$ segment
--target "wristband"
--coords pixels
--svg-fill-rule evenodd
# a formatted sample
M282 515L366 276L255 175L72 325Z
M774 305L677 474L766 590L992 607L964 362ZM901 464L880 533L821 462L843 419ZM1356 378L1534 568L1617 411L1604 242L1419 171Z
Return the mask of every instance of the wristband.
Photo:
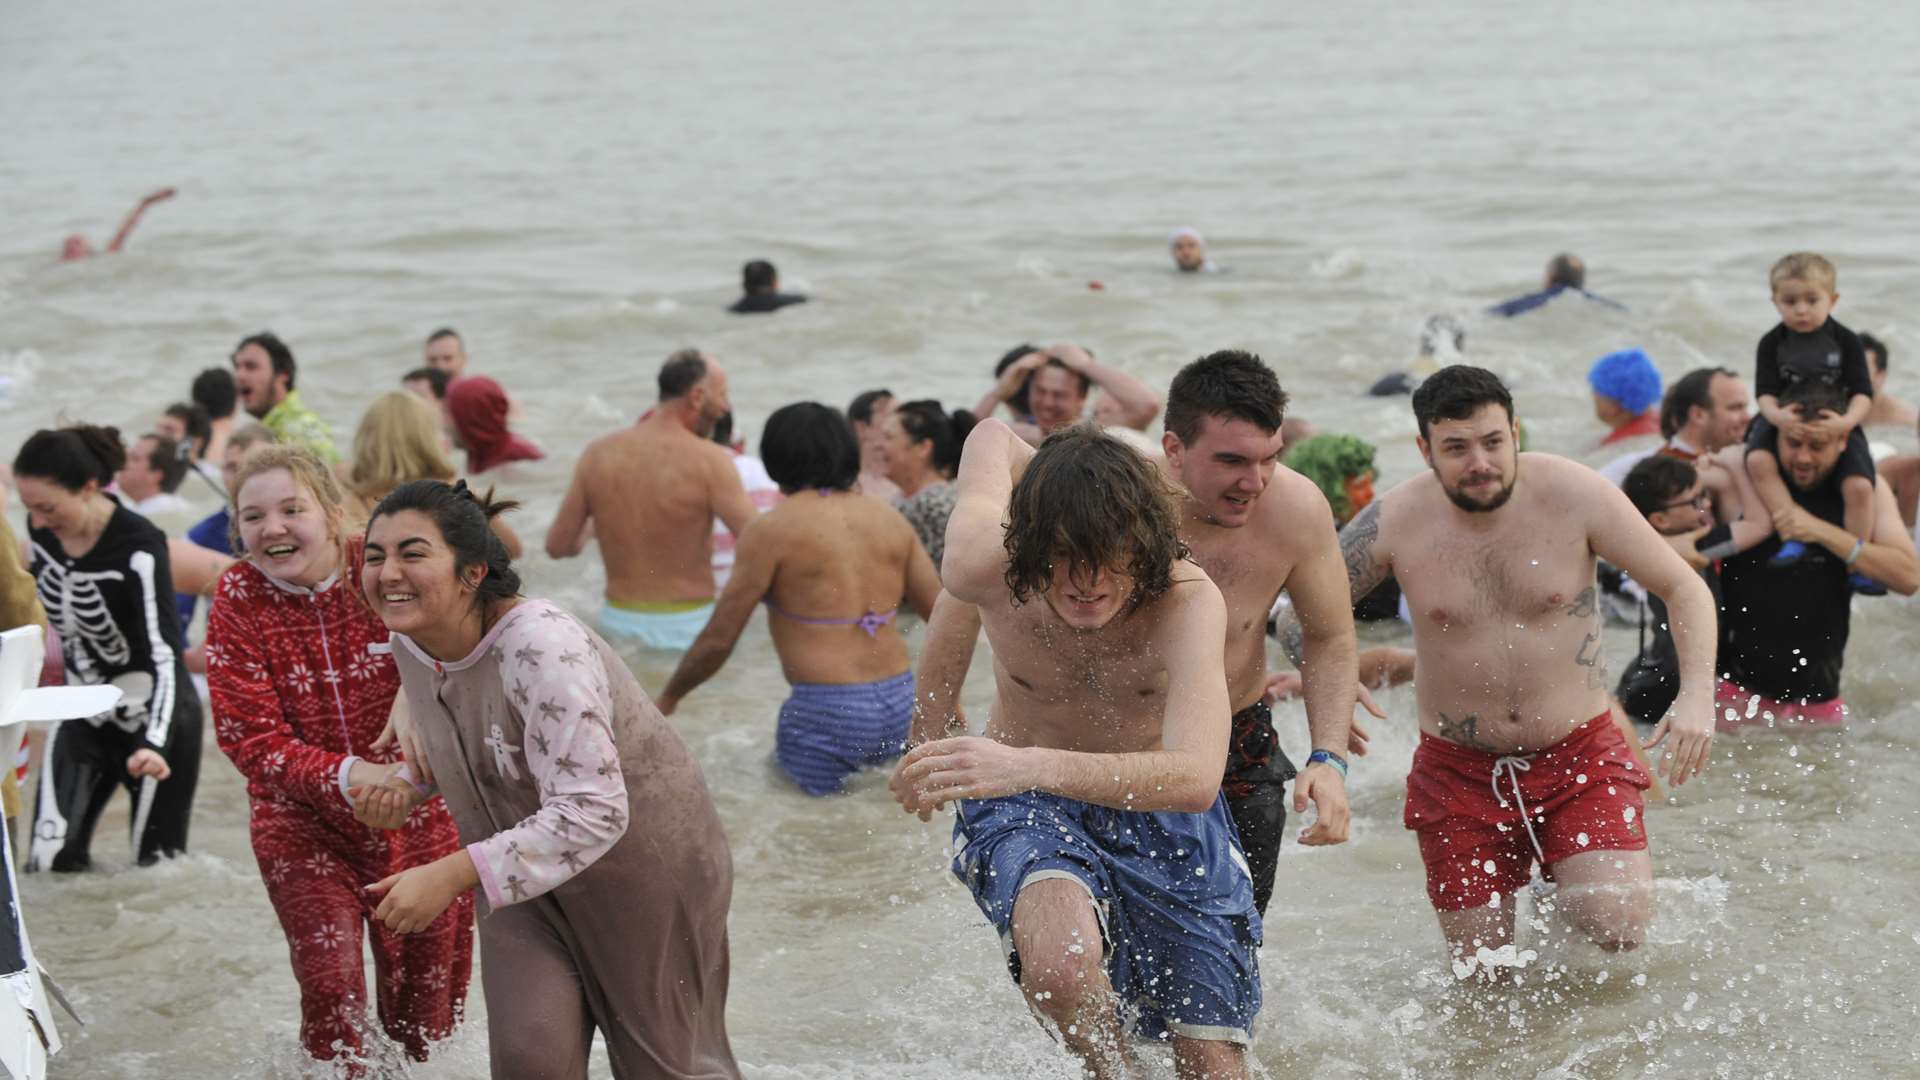
M1336 768L1344 779L1348 774L1348 763L1336 753L1323 749L1314 749L1307 760L1307 766L1324 763Z
M1844 560L1844 565L1851 567L1859 557L1863 550L1864 544L1864 540L1856 537L1856 541L1851 552Z

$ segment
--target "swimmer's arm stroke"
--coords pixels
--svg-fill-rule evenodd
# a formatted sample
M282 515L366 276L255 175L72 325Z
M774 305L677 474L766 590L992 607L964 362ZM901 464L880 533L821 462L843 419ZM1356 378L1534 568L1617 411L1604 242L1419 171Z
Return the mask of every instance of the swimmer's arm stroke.
M172 198L176 193L174 188L164 188L149 194L142 199L127 216L106 249L107 253L115 253L122 250L130 235L148 207L158 202Z
M1012 489L1035 452L1004 423L989 418L981 420L967 437L958 473L956 502L948 522L941 576L945 589L964 602L977 605L988 601L1005 587L1006 552L1003 539Z
M983 737L957 737L924 744L905 756L894 782L895 794L910 811L961 799L989 798L1038 790L1097 805L1136 811L1206 812L1218 798L1230 726L1231 707L1224 677L1225 604L1213 584L1203 578L1178 581L1159 612L1155 641L1166 661L1168 680L1160 749L1117 753L1087 753L1044 747L1014 747Z
M1567 481L1587 517L1588 543L1594 554L1616 566L1666 603L1680 666L1680 693L1643 748L1652 749L1672 736L1672 744L1661 760L1661 772L1676 788L1705 768L1713 737L1714 668L1718 638L1715 602L1705 582L1667 543L1620 490L1589 469L1576 466L1566 469ZM1594 612L1595 633L1602 616Z
M707 623L680 661L664 689L653 700L664 715L672 715L682 698L716 674L728 659L761 600L769 594L778 562L775 539L770 536L764 518L753 521L739 537L733 573L716 601Z

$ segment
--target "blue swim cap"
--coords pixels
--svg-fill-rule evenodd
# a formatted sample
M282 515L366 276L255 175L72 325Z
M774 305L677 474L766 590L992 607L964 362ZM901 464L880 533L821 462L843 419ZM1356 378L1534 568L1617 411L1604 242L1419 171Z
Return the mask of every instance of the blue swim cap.
M1658 403L1662 396L1662 381L1659 372L1643 349L1636 347L1610 353L1594 362L1588 374L1588 381L1594 392L1617 402L1632 415L1643 413Z

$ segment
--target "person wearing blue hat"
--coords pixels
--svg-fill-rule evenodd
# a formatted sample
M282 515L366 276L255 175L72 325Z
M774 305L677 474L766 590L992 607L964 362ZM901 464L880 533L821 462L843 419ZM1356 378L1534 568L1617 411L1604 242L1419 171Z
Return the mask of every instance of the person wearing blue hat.
M1595 361L1587 375L1593 394L1595 416L1610 428L1610 433L1600 442L1603 447L1641 436L1658 436L1660 432L1657 410L1663 391L1661 376L1644 350L1636 347L1610 353Z

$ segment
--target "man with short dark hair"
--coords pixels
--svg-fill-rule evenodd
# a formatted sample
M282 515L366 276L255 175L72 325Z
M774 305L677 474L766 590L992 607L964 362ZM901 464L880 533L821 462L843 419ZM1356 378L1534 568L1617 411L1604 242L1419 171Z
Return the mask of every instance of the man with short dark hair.
M899 498L900 490L886 475L886 464L882 428L887 417L893 410L895 399L890 390L882 388L864 391L856 395L848 407L846 415L859 443L861 452L861 472L855 489L865 495L888 500Z
M1859 337L1870 364L1872 385L1874 390L1872 406L1865 422L1869 426L1884 425L1911 428L1920 420L1920 411L1910 402L1885 392L1888 375L1889 352L1885 343L1870 334L1860 333Z
M124 465L115 475L116 486L123 500L135 512L149 518L183 513L189 508L177 491L189 467L188 458L182 454L183 444L163 435L150 433L138 439L128 448Z
M1255 947L1262 937L1250 879L1220 788L1231 710L1223 674L1227 611L1219 590L1186 556L1173 497L1156 468L1128 446L1086 424L1056 432L1035 452L1003 423L983 419L967 438L942 568L945 587L927 630L911 749L890 784L905 809L926 816L949 802L956 806L954 869L1000 936L1010 971L1033 1008L1097 1078L1135 1075L1122 1016L1144 1037L1170 1039L1179 1075L1238 1080L1247 1076L1245 1053L1261 998ZM984 625L994 656L996 701L984 736L936 737L955 728L959 685L928 672L975 648L972 632L952 633L955 611Z
M1721 562L1722 610L1725 618L1716 702L1717 718L1722 730L1744 726L1843 726L1848 712L1840 693L1840 677L1849 633L1852 595L1847 585L1848 573L1863 574L1906 596L1920 590L1920 561L1885 478L1875 480L1870 533L1860 537L1842 528L1844 506L1837 466L1847 445L1847 435L1826 433L1811 425L1789 425L1774 432L1776 452L1792 505L1771 517L1776 533L1745 553ZM1808 380L1781 390L1780 405L1810 416L1846 409L1845 390ZM1777 564L1773 558L1783 541L1801 541L1807 553L1797 562ZM1749 481L1741 487L1752 517L1768 520ZM1738 463L1745 446L1729 449L1735 474L1747 478Z
M729 312L738 314L755 313L770 313L784 307L808 302L805 295L780 293L778 272L772 263L764 260L755 260L744 264L742 272L743 296L728 308Z
M225 446L235 427L234 416L237 405L237 390L232 371L222 366L203 369L193 380L190 392L191 401L205 409L209 422L209 438L202 457L206 461L218 462L224 460Z
M654 648L685 650L705 625L716 593L711 538L716 516L737 536L756 514L727 450L708 439L714 424L730 411L726 374L712 357L694 348L674 352L659 370L659 403L635 425L589 443L576 465L570 487L545 541L548 554L556 560L581 554L590 535L598 537L607 579L600 623L609 633L639 640Z
M1223 349L1186 365L1171 382L1162 446L1167 466L1180 491L1180 530L1194 560L1222 590L1227 608L1226 672L1233 717L1222 787L1249 862L1257 906L1263 915L1273 891L1286 814L1285 786L1297 773L1279 745L1268 700L1265 631L1268 615L1283 591L1290 597L1301 632L1287 643L1302 673L1312 753L1294 788L1295 813L1314 801L1318 819L1301 839L1306 845L1339 844L1347 837L1346 753L1364 753L1364 742L1349 736L1358 678L1357 642L1337 533L1327 499L1313 482L1279 463L1286 395L1273 371L1252 353Z
M243 339L232 355L233 376L240 402L249 413L275 434L277 441L304 447L329 464L338 463L339 457L330 427L302 403L295 387L297 368L292 350L274 334L264 331Z
M1365 507L1341 533L1352 598L1358 599L1391 575L1404 592L1414 623L1421 738L1410 772L1404 824L1417 832L1432 902L1459 973L1514 967L1515 902L1536 863L1558 889L1553 901L1578 931L1608 950L1637 948L1651 914L1652 865L1646 850L1641 791L1650 783L1613 721L1602 654L1602 619L1595 579L1596 559L1603 556L1667 602L1680 659L1681 691L1649 745L1674 737L1669 773L1675 786L1701 770L1711 744L1715 611L1709 590L1614 486L1584 466L1546 454L1518 454L1511 395L1491 371L1455 364L1426 379L1413 396L1419 448L1431 471L1403 482Z
M424 343L423 358L425 367L444 372L449 383L465 374L468 361L463 339L457 331L450 327L442 327L430 334Z
M1666 443L1652 450L1627 452L1598 468L1599 473L1619 485L1635 465L1654 454L1695 462L1709 458L1725 447L1742 441L1751 418L1749 394L1745 382L1731 369L1716 366L1695 369L1669 387L1662 401L1659 417L1659 430Z
M444 368L422 366L407 372L401 379L404 388L439 407L444 407L451 378Z
M1066 342L1044 350L1024 346L1005 355L995 368L996 382L974 407L975 416L990 417L1005 403L1015 414L1011 429L1034 446L1054 431L1076 424L1085 417L1090 391L1096 384L1104 393L1099 411L1101 424L1145 431L1160 412L1161 401L1143 382L1126 373L1096 362L1088 350Z

